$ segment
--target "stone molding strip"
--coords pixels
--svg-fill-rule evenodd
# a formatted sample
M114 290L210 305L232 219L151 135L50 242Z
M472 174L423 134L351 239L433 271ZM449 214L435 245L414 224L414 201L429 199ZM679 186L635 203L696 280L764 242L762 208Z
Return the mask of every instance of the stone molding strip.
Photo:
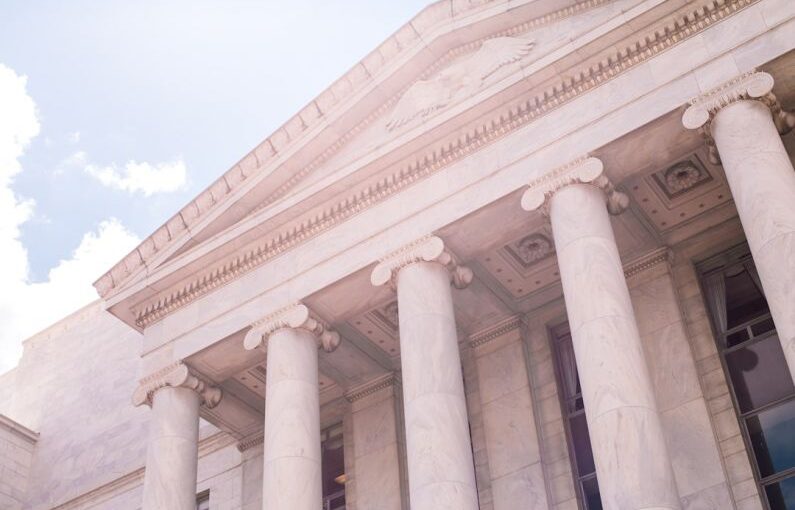
M266 347L269 336L281 329L288 328L303 329L313 334L317 338L319 347L323 348L326 352L333 352L340 344L340 335L310 311L308 307L299 303L281 309L254 323L244 339L245 350L252 350L261 346Z
M478 348L505 334L515 330L519 328L522 322L520 316L513 316L495 325L488 329L470 336L468 344L472 348Z
M473 273L471 269L458 263L457 258L446 248L442 239L436 236L428 235L404 246L381 259L371 273L371 283L376 287L391 282L392 286L396 289L396 279L400 269L416 262L437 262L446 267L450 274L452 284L459 289L466 288L473 279Z
M406 50L410 50L423 41L427 29L447 19L452 20L464 13L477 9L495 0L483 0L468 2L456 2L450 6L444 5L450 0L445 0L427 7L279 128L151 235L121 261L93 284L103 298L107 298L141 266L147 265L157 253L180 238L204 216L226 200L250 177L268 167L276 167L283 163L278 157L297 144L306 131L322 125L328 113L357 94L374 81L379 71L398 58ZM402 95L416 81L408 84L332 143L306 165L296 171L263 200L251 213L257 212L287 194L291 189L333 156L349 141L395 104ZM425 79L453 59L475 49L484 41L495 37L508 36L526 32L534 28L552 23L608 3L613 0L585 0L451 49L426 68L416 80ZM437 14L429 15L425 13L435 10Z
M713 164L720 164L720 158L711 131L711 124L714 117L719 110L733 103L744 100L758 100L765 104L770 110L775 124L780 134L785 135L795 127L795 115L784 110L772 91L774 83L772 76L765 72L752 71L736 77L692 99L682 118L683 125L688 129L700 129L708 149L709 159Z
M559 167L535 180L530 182L521 199L521 205L524 210L531 211L541 209L544 214L548 216L550 198L559 190L571 184L589 184L604 190L607 200L607 209L611 214L616 215L624 211L629 204L629 199L626 194L615 189L612 183L605 174L603 163L599 159L592 157L582 157Z
M639 257L631 261L623 266L625 278L630 278L662 263L673 263L674 253L669 247L664 246Z
M366 397L376 393L381 390L389 387L394 386L398 383L397 376L393 373L389 373L377 378L355 388L354 388L345 394L345 398L350 404Z
M39 437L39 433L33 431L15 421L3 414L0 414L0 428L7 430L16 435L22 438L29 443L35 445Z
M470 127L456 139L437 147L430 154L422 154L366 188L327 207L312 217L299 220L298 224L282 230L269 239L208 272L198 276L177 289L145 303L134 312L137 327L144 328L207 293L314 237L397 193L512 132L568 103L572 100L701 32L760 0L711 0L695 8L688 14L675 18L662 29L649 34L605 57L598 63L579 69L572 69L571 76L517 104L512 104L507 111L497 111L492 118Z
M52 508L52 510L76 510L91 507L143 484L145 467L142 467L91 490ZM200 441L198 454L199 459L234 443L234 438L225 432L218 432Z
M158 390L167 387L181 387L190 389L196 392L201 398L201 404L209 408L217 406L222 397L222 390L215 386L191 369L181 361L177 361L140 380L139 384L133 395L133 405L138 406L145 404L151 407L154 395Z

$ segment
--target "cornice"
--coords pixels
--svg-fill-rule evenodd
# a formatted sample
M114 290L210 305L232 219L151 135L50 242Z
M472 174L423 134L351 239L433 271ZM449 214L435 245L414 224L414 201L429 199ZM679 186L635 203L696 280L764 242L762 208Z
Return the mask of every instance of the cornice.
M198 298L350 218L448 166L570 102L574 99L608 82L616 77L714 25L760 0L711 0L694 7L688 14L671 18L667 25L650 33L638 34L634 43L626 44L596 63L573 69L560 81L500 111L495 111L492 117L469 127L456 138L395 167L391 173L330 205L310 217L297 220L296 224L279 230L265 240L236 257L190 280L180 287L146 302L133 311L137 327L144 328Z
M398 382L394 373L390 373L375 379L353 389L345 394L346 400L350 403L356 402L381 390L396 385Z
M33 431L6 416L0 413L0 427L22 438L30 444L35 445L39 437L39 433Z
M527 211L533 211L541 209L545 215L549 214L549 200L557 191L571 184L588 184L598 187L605 192L607 208L610 213L616 215L624 211L630 202L626 194L615 189L612 183L605 174L603 163L599 159L591 157L582 157L561 166L535 180L531 181L522 196L521 201L522 208Z
M626 278L632 277L660 264L673 262L674 252L667 246L652 251L631 261L623 266L624 274Z
M424 39L443 22L450 22L463 15L481 8L486 4L502 2L493 0L483 0L445 5L450 0L442 0L427 7L290 119L207 188L93 284L102 298L108 298L140 268L150 263L158 253L184 236L209 213L227 201L252 176L274 170L285 161L281 156L302 143L305 133L328 122L328 114L360 93L374 82L379 73L398 61L419 45L425 44ZM307 164L293 173L256 206L252 214L276 202L333 156L354 137L393 106L411 85L429 76L458 56L473 51L487 39L514 35L561 20L608 3L614 0L585 0L575 4L535 18L451 49L426 68L416 79L402 88L350 129L341 135Z
M518 316L513 316L499 323L484 331L482 331L469 337L469 346L472 348L478 348L507 333L515 330L519 328L521 324L521 318Z
M772 92L774 81L771 75L765 72L752 71L738 76L692 99L682 118L683 125L688 129L700 129L708 148L710 161L715 164L720 164L720 158L711 133L711 124L716 114L722 109L736 102L746 100L758 100L767 106L770 110L779 133L783 135L789 132L795 125L795 115L784 110Z
M339 346L340 340L339 334L331 329L327 324L310 311L308 307L300 303L290 305L275 312L254 323L244 339L245 350L251 350L261 347L265 347L269 336L278 331L287 328L302 329L311 333L315 336L318 342L318 346L323 348L327 352L332 352Z
M165 387L180 387L190 389L196 392L201 399L201 403L209 408L216 407L222 398L222 390L213 385L191 369L180 360L141 379L133 395L133 404L137 406L144 405L152 406L154 394L159 390Z
M437 262L447 268L450 273L451 281L456 288L463 289L471 283L473 276L471 269L458 263L457 258L446 248L442 239L436 236L429 235L410 243L391 253L379 261L371 273L371 283L375 286L380 286L390 282L396 289L395 278L401 269L413 263L422 261L429 262Z

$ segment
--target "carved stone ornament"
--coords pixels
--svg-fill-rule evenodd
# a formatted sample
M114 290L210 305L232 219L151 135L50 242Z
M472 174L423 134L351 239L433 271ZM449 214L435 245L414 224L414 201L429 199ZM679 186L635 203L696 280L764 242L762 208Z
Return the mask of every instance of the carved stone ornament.
M560 167L531 182L528 188L524 193L521 200L521 207L527 211L534 211L540 208L545 215L549 214L549 200L556 191L571 184L589 184L603 189L607 197L607 207L609 212L614 215L619 214L625 210L629 204L629 199L626 194L616 189L604 173L603 163L598 158L589 157L578 159Z
M413 263L422 261L429 262L438 262L447 268L450 274L452 284L459 289L464 289L470 284L473 278L473 273L471 269L459 264L455 256L445 248L443 240L436 236L426 236L405 246L387 256L378 263L371 274L371 283L375 286L380 286L389 282L396 288L396 278L400 269Z
M456 101L473 95L482 88L487 78L504 66L519 61L530 53L535 44L533 40L511 37L495 37L484 42L474 54L440 71L434 78L418 81L408 88L396 105L386 126L391 131L404 125L417 118L424 118L436 111L444 108Z
M202 404L210 408L217 406L222 397L222 390L213 385L197 374L182 362L178 361L142 379L133 395L133 402L136 407L145 404L151 406L154 395L157 391L165 387L181 387L193 390L200 396Z
M340 335L335 331L331 330L327 324L315 316L304 304L298 303L279 310L254 323L244 339L244 345L247 350L252 350L266 345L269 336L283 328L303 329L315 335L318 341L318 345L328 352L334 351L340 345Z
M704 137L709 150L709 161L714 164L720 164L720 160L711 131L711 124L716 113L723 108L738 101L747 100L758 100L765 104L770 109L775 125L781 135L787 134L795 125L795 115L782 109L780 104L772 91L774 83L772 76L765 72L754 72L743 74L697 97L692 99L682 118L683 125L688 129L700 129Z

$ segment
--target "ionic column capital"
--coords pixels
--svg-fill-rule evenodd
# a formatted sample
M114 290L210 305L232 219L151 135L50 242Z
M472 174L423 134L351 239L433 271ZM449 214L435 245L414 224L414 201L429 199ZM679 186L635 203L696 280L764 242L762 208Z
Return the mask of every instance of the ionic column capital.
M571 184L589 184L602 189L606 193L607 208L610 213L616 215L624 211L630 202L626 194L616 189L604 172L603 163L599 159L592 157L583 157L561 166L529 183L528 188L522 196L521 203L522 208L527 211L534 211L540 209L545 215L549 215L549 200L557 191Z
M332 352L337 348L340 342L340 335L331 329L328 325L314 314L304 304L298 303L281 309L252 324L252 328L246 335L244 339L244 345L247 350L252 350L261 346L265 346L270 335L282 329L288 328L305 330L313 334L318 342L318 346L323 348L327 352Z
M780 104L772 92L774 81L771 75L765 72L752 71L736 77L692 99L682 118L683 125L688 129L701 129L709 149L710 161L716 164L720 162L710 128L715 115L723 108L736 102L744 100L756 100L761 102L769 108L777 129L781 135L788 133L795 125L795 115L782 109Z
M200 376L181 361L177 361L141 379L133 395L133 402L136 407L145 404L151 407L154 395L159 390L166 387L180 387L194 390L199 396L202 404L209 408L217 406L222 397L222 390Z
M380 286L390 282L394 289L397 275L402 268L417 262L436 262L447 268L450 274L452 284L459 289L467 287L474 277L471 269L459 263L456 256L446 248L442 239L436 236L428 235L417 240L391 253L379 261L371 275L371 283L375 286Z

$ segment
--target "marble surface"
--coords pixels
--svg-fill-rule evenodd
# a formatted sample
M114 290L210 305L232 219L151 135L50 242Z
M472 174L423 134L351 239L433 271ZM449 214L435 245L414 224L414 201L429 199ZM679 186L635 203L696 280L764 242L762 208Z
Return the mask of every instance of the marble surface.
M407 459L411 509L416 510L477 510L478 504L461 366L448 269L436 262L415 262L398 270L397 284Z
M602 497L605 507L625 510L653 508L680 509L680 504L672 467L654 397L654 393L620 259L609 220L604 192L595 186L573 183L555 192L550 201L550 214L566 304Z
M264 426L262 499L264 508L276 510L318 510L322 498L321 475L320 412L318 381L318 353L317 340L313 334L303 329L283 328L269 335L268 346L265 420Z
M395 398L393 394L394 386L389 386L372 395L355 403L352 411L355 491L355 500L361 502L360 507L375 510L400 510L404 507L401 495L399 449ZM360 402L368 405L364 407L355 406Z
M720 109L715 115L711 128L726 175L766 296L792 377L795 382L795 279L795 170L772 119L770 111L761 101L741 100Z
M155 392L152 405L152 415L150 421L150 434L147 452L142 510L159 510L163 509L186 510L195 510L198 452L200 395L193 390L180 387L164 387Z

